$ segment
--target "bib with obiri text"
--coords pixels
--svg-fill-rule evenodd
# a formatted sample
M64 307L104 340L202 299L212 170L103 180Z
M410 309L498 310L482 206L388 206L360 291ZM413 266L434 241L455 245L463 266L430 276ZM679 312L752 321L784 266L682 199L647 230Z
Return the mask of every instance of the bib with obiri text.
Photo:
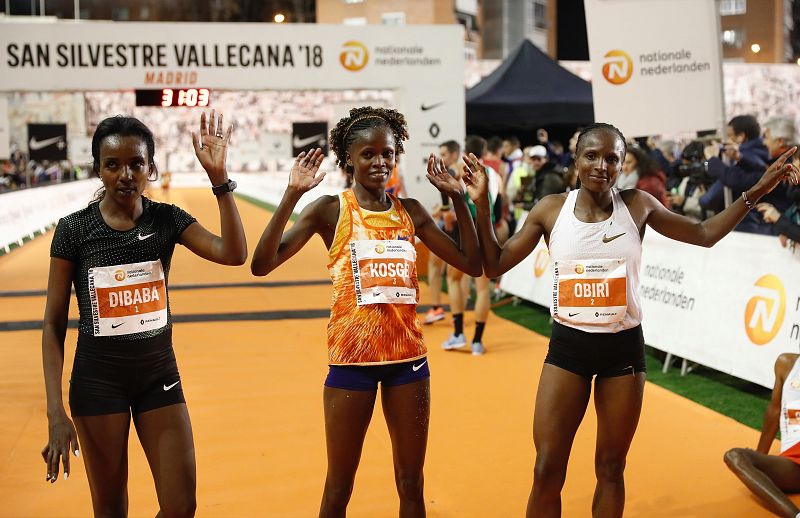
M92 268L88 270L88 282L94 332L94 336L118 336L158 329L167 325L167 297L164 272L160 260L156 260L130 264Z
M592 324L601 325L623 321L627 311L627 281L625 259L590 259L585 261L577 260L554 261L553 316L562 321L577 324Z
M350 242L351 267L354 280L356 300L359 306L374 304L417 304L417 293L413 277L415 273L416 251L412 243L404 240L357 240Z

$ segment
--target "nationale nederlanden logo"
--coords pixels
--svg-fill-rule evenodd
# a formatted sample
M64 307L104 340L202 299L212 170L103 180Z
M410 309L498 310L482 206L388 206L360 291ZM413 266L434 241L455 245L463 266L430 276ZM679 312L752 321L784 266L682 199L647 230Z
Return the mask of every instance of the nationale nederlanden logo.
M381 244L377 244L375 247L375 252L379 254L383 254L385 251L385 247Z
M536 278L540 277L544 274L548 267L550 262L549 252L548 252L547 248L542 248L535 254L534 261L534 273Z
M124 270L119 269L114 272L114 277L116 281L120 282L125 280L126 278L126 274Z
M633 64L631 59L627 53L621 50L612 50L604 55L602 74L607 81L615 85L620 85L628 81L631 77L633 73Z
M752 298L746 304L744 320L746 333L751 341L757 345L763 345L771 341L778 333L784 320L786 305L786 298L784 286L778 277L772 274L768 274L759 278L754 285Z
M358 41L352 40L344 43L339 58L341 65L346 69L354 72L362 69L368 64L369 53L365 45Z
M576 264L574 268L576 274L583 274L585 270L585 269L584 265L580 264Z

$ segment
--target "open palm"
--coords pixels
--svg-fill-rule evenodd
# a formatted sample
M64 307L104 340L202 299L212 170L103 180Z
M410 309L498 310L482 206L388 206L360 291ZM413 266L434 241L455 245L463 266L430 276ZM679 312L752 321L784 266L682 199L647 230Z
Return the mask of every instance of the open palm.
M290 172L289 185L290 188L299 190L301 192L306 192L317 186L325 176L326 172L318 172L325 155L319 147L309 152L303 152L299 154L294 163Z
M223 135L223 117L221 113L217 119L213 110L208 123L205 112L201 114L199 134L192 132L192 138L196 156L207 174L213 185L220 185L227 181L226 158L232 130L232 124Z
M443 160L431 154L428 160L427 171L426 178L441 192L450 196L459 196L463 195L463 189L460 182L449 173Z
M469 155L463 155L464 164L465 164L463 179L467 189L470 199L477 200L488 197L488 177L485 169L474 154L470 153Z

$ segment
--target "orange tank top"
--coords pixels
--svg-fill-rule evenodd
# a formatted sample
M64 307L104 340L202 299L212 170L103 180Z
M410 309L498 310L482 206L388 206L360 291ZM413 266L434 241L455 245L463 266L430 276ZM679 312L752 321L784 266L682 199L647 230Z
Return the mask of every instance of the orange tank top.
M419 295L416 267L416 254L413 247L414 227L412 220L398 199L391 195L387 195L393 206L381 213L361 209L351 189L339 194L340 210L333 242L329 250L329 271L333 284L331 315L327 330L330 365L377 365L417 360L427 353L416 312Z

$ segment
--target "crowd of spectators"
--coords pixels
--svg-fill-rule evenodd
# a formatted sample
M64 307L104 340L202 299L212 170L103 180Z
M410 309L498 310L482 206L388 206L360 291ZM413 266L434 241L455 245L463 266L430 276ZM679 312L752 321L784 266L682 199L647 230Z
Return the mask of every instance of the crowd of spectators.
M648 192L668 208L698 221L707 219L741 196L743 192L755 185L772 162L798 142L795 125L790 118L772 117L761 126L753 115L741 115L732 118L726 126L726 134L702 137L681 145L673 140L661 140L654 137L629 141L625 160L617 180L618 189L636 188ZM512 234L522 210L528 210L546 195L571 190L580 185L572 166L578 131L572 136L566 150L561 143L549 140L547 131L538 129L533 140L537 144L522 149L518 138L512 136L502 140L500 159L506 166L501 169L507 173L500 174L506 203L510 209L505 211ZM800 189L784 183L762 199L737 227L736 231L778 236L784 245L800 241ZM792 160L800 168L800 151ZM494 136L489 142L501 140Z
M85 178L89 175L87 169L75 166L69 160L57 161L40 161L30 160L24 151L16 149L11 154L10 158L0 161L0 193L12 190L22 189Z

